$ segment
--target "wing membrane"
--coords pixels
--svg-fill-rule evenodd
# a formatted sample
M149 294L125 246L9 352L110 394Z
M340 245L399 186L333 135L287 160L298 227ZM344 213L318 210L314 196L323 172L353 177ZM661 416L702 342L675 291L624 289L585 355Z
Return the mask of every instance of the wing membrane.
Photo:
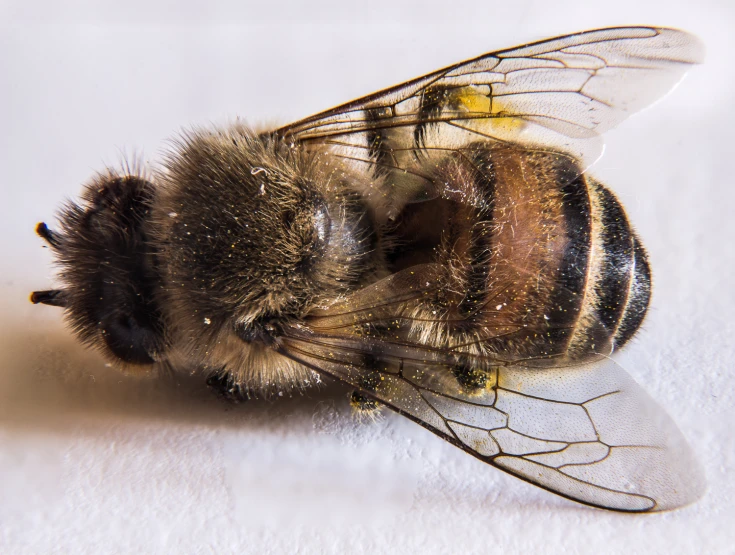
M705 486L698 466L676 425L618 365L603 356L595 363L558 365L561 361L547 357L524 361L488 348L489 340L509 335L521 340L553 331L545 322L514 321L493 327L492 317L483 324L482 334L460 340L446 329L462 327L431 310L433 299L453 290L445 266L425 264L408 268L309 315L305 325L286 329L273 347L283 355L348 384L406 416L482 460L520 478L574 500L599 507L634 512L666 510L693 502ZM389 216L407 204L446 195L434 172L448 157L467 158L490 142L521 143L525 148L559 151L574 157L562 179L573 180L601 153L600 135L672 88L692 64L701 61L703 47L695 37L669 28L627 27L584 32L483 55L329 110L277 130L276 134L305 148L336 158L373 179L367 194L386 199L382 206Z
M595 160L602 148L597 136L661 96L678 82L691 64L701 61L703 49L696 37L674 29L646 27L624 27L583 32L484 55L348 103L282 128L276 132L304 144L329 144L333 141L345 141L366 150L362 159L371 164L385 163L375 155L377 139L388 153L396 149L459 148L475 141L493 140L519 142L531 146L564 150L587 165ZM344 151L336 150L336 155L345 155ZM353 148L351 155L360 158ZM408 132L397 132L406 127Z
M338 336L316 338L301 334L285 339L283 354L348 384L406 416L478 458L511 474L568 498L607 509L635 512L667 510L693 502L701 495L704 485L700 469L680 431L660 407L613 361L604 358L597 363L556 368L534 368L517 365L491 367L487 372L487 382L481 390L466 391L452 374L453 357L449 354L443 357L415 346L387 352L376 360L370 341L362 340L363 346ZM370 354L373 364L367 365L359 359L359 352Z
M583 363L560 359L503 360L500 356L443 344L414 335L407 323L411 303L431 303L432 295L446 287L444 268L436 264L423 264L404 270L361 290L310 316L305 326L286 329L277 349L285 356L350 385L413 420L453 444L492 465L529 482L582 503L615 510L638 512L667 510L695 501L705 489L701 471L690 449L676 425L621 367L605 356Z

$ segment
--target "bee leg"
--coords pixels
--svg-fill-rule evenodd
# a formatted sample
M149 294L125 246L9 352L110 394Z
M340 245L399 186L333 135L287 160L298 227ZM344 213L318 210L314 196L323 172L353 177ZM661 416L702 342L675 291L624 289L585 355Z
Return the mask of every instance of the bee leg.
M378 371L374 370L365 375L361 380L360 384L364 391L358 390L353 391L350 398L350 404L359 419L368 418L375 419L379 413L383 405L364 392L374 392L381 379ZM369 368L373 368L377 366L377 362L371 356L366 356L364 362L365 366Z
M380 410L382 404L357 390L352 392L350 399L350 404L353 409L360 417L365 416L371 417Z
M484 389L488 383L488 374L483 370L472 366L468 364L459 364L450 370L460 386L468 393L477 393Z
M237 384L233 383L232 379L227 372L222 372L213 375L208 378L206 382L207 386L212 390L217 397L229 403L236 404L243 403L251 398L250 391Z

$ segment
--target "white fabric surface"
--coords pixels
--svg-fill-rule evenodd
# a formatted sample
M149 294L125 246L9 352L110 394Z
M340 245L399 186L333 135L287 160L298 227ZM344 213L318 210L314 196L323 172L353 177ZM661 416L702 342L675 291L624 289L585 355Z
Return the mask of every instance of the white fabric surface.
M438 553L495 552L728 553L734 546L735 403L733 397L735 231L733 163L735 17L732 3L715 1L615 2L398 3L385 0L351 5L323 0L308 5L230 2L201 3L129 0L123 3L70 2L0 3L0 240L3 244L0 286L0 553ZM155 159L165 140L185 125L229 122L239 114L253 123L285 122L482 52L562 33L604 26L635 23L677 26L701 35L708 49L706 65L695 68L674 93L608 135L606 155L592 172L619 194L650 253L655 281L653 303L641 334L617 360L673 415L704 464L710 490L698 504L667 514L634 516L589 509L549 494L484 465L403 418L388 413L376 423L356 423L347 407L347 390L334 385L305 397L227 407L211 397L199 380L120 376L74 342L54 308L29 306L27 293L51 286L50 254L32 232L37 220L50 222L62 198L74 196L93 172L129 153Z

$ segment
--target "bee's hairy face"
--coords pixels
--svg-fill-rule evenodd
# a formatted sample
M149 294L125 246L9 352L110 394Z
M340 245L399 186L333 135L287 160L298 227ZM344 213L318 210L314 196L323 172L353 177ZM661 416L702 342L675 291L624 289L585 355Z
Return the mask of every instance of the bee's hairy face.
M155 261L155 254L147 236L147 225L155 192L153 184L137 170L130 175L120 175L114 172L97 175L85 188L81 204L69 203L61 212L59 233L51 232L43 223L36 228L56 252L60 278L64 285L62 290L33 293L32 300L66 307L65 315L72 328L83 342L99 348L108 358L134 367L156 363L165 349L163 316L155 295L161 284Z

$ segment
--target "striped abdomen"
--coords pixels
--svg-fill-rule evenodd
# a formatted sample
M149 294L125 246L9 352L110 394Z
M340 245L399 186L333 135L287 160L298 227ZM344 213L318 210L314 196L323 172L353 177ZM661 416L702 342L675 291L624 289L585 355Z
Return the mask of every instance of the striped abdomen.
M395 271L421 262L438 262L450 268L447 286L432 307L432 313L438 304L446 325L444 342L451 346L512 359L566 356L577 360L595 353L607 353L628 341L642 322L650 298L650 274L645 251L631 228L622 207L610 191L580 172L578 165L567 156L546 151L534 151L518 147L477 145L453 154L435 169L435 182L445 184L442 198L409 205L401 213L395 232L397 246L389 257Z

